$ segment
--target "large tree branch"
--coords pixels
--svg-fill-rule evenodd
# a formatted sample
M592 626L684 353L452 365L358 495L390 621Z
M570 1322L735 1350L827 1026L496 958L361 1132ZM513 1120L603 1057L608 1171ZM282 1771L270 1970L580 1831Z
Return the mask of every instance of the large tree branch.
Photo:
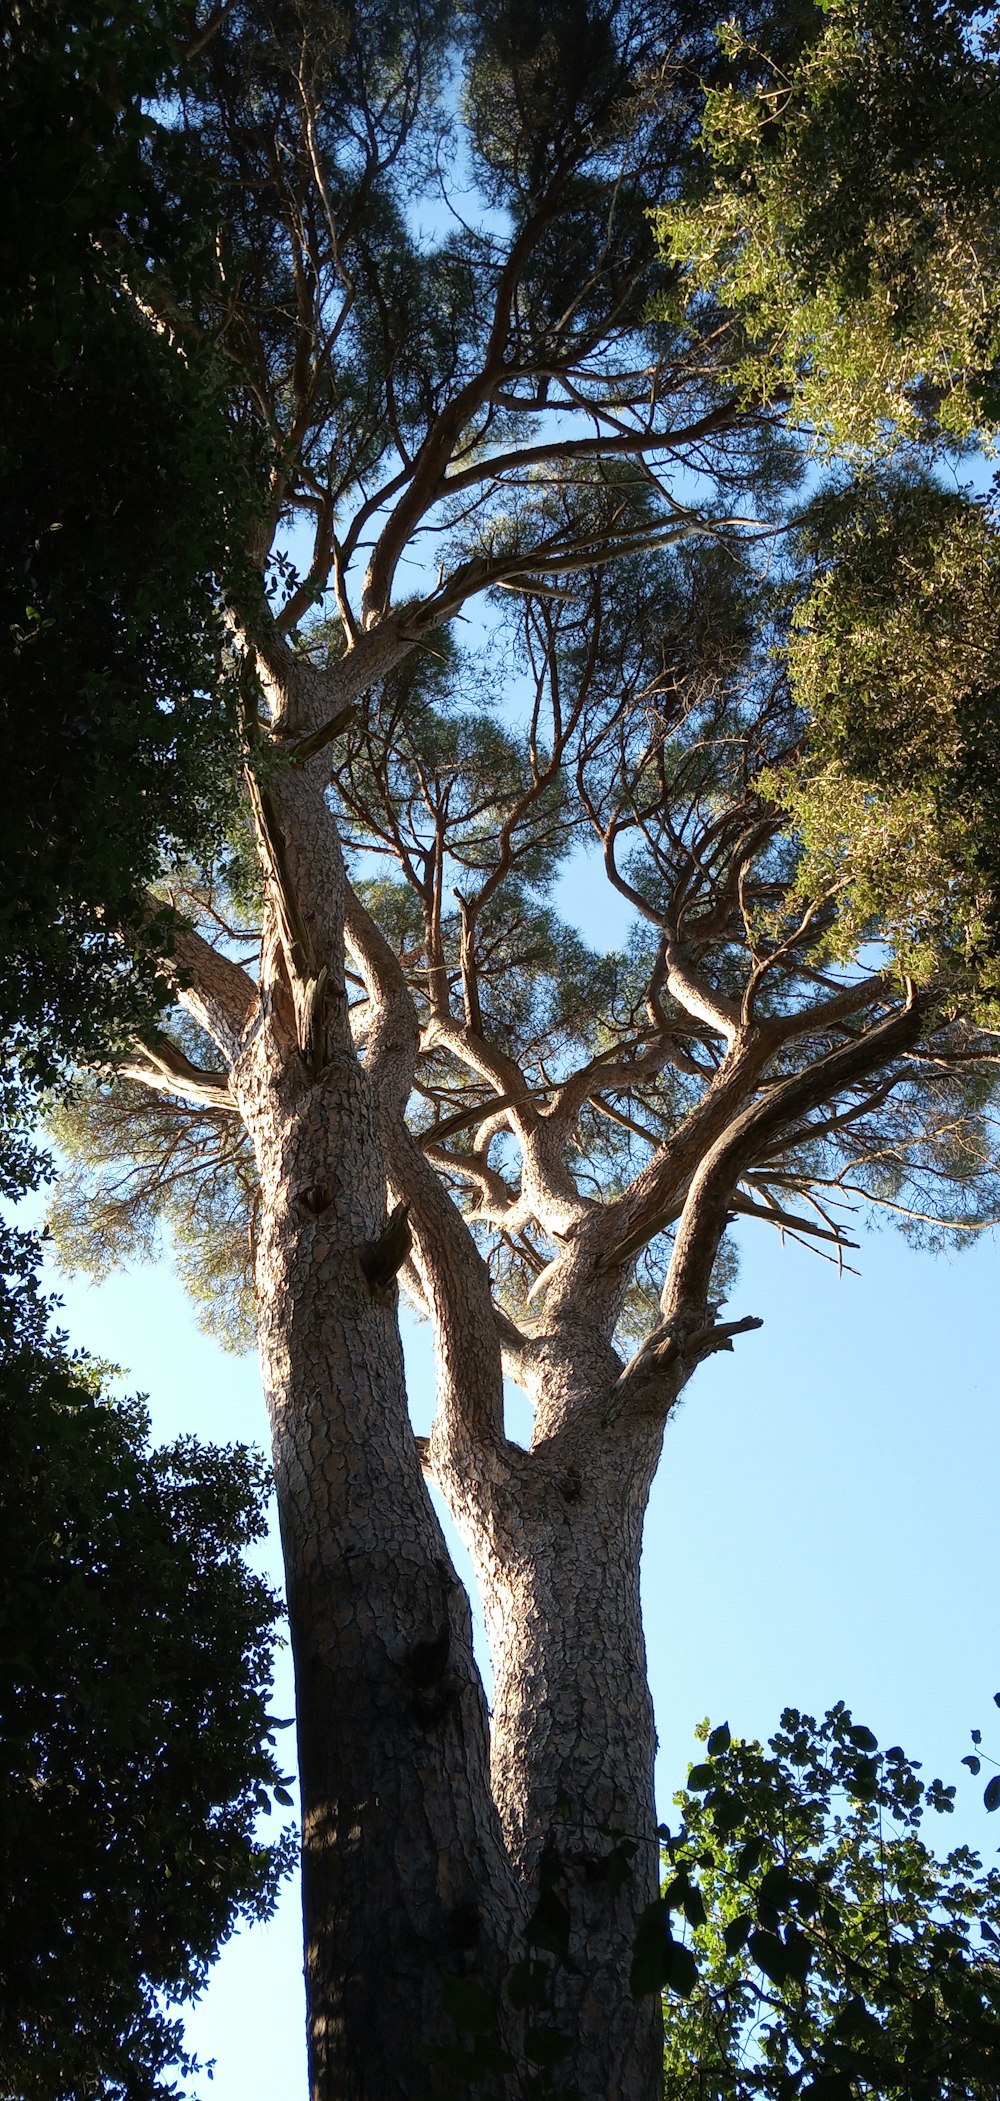
M823 1034L845 1023L886 997L891 981L885 973L868 976L845 988L827 1000L774 1020L769 1025L776 1040L784 1042L805 1036Z
M419 1034L415 1005L398 958L348 882L345 886L345 934L348 948L357 965L368 995L370 1013L366 1033L365 1069L382 1114L402 1121L414 1078Z
M698 975L685 957L681 944L668 938L664 946L665 989L692 1018L722 1035L730 1047L735 1043L741 1024L740 1010L738 1004L711 986Z
M273 1019L280 1012L284 995L283 976L291 997L296 1044L308 1070L316 1076L326 1065L335 1046L346 1048L352 1041L345 974L343 912L346 875L335 820L325 801L319 765L278 768L265 787L248 766L246 781L265 884L267 906L261 957L261 987L266 1009Z
M486 1467L495 1475L506 1466L501 1345L495 1322L490 1275L465 1223L439 1177L404 1126L383 1130L389 1182L395 1197L409 1205L415 1271L434 1326L438 1372L438 1405L431 1437L431 1461L459 1481Z
M164 1036L151 1043L144 1042L137 1046L140 1055L117 1067L119 1073L151 1090L204 1107L237 1113L237 1107L225 1076L194 1065L181 1050Z
M466 1473L471 1461L499 1465L504 1452L502 1366L488 1270L456 1205L402 1121L412 1082L417 1044L417 1021L412 999L399 960L349 885L346 894L346 932L349 946L364 979L373 1011L366 1065L376 1102L388 1178L394 1198L408 1206L413 1242L412 1262L420 1296L433 1321L438 1363L438 1410L430 1448L444 1467Z
M259 1013L258 988L243 968L232 962L193 929L184 929L175 936L167 970L176 986L181 1003L217 1045L230 1066L236 1061L246 1030Z
M657 1077L664 1067L674 1061L675 1046L666 1035L661 1039L636 1048L632 1056L624 1056L620 1048L600 1053L560 1085L545 1120L564 1133L568 1132L574 1118L584 1103L606 1093L629 1092Z
M424 1050L444 1049L479 1077L489 1082L509 1106L509 1119L514 1129L516 1119L521 1127L530 1128L538 1113L532 1099L533 1090L529 1087L516 1060L494 1046L467 1025L443 1014L434 1018L423 1031L422 1046Z
M683 522L664 523L639 531L597 530L568 542L562 539L540 544L536 548L493 558L479 557L466 561L442 581L436 590L414 607L401 609L401 617L421 632L453 615L474 595L491 588L521 584L530 593L536 582L602 568L633 556L659 551L688 539L705 535L720 536L720 525L691 513ZM736 518L726 521L729 525L756 526L756 520Z
M756 1093L769 1055L769 1042L759 1030L732 1047L702 1096L676 1130L622 1194L593 1222L586 1241L573 1250L573 1261L590 1260L599 1272L609 1276L636 1257L647 1243L680 1215L685 1196L701 1160L730 1126L734 1117Z
M510 317L523 268L555 213L566 170L559 168L550 181L547 197L540 199L515 236L498 277L489 334L477 372L433 420L418 451L408 483L379 536L370 561L363 592L363 620L366 628L376 624L386 614L398 560L425 514L445 488L447 469L461 434L503 378Z
M684 1203L662 1302L665 1322L706 1304L711 1272L737 1180L767 1143L839 1092L881 1069L918 1038L925 1007L910 984L904 1006L859 1037L824 1056L803 1071L775 1085L766 1096L745 1108L707 1151L693 1178Z
M663 1412L671 1406L698 1363L719 1350L731 1350L733 1338L762 1325L755 1316L722 1323L708 1297L713 1266L727 1221L733 1211L757 1210L735 1194L737 1181L761 1147L790 1123L798 1121L844 1087L855 1083L904 1052L917 1037L924 1017L922 1005L910 984L904 1007L856 1039L776 1086L737 1115L704 1156L691 1181L680 1216L671 1263L661 1299L662 1320L620 1377L606 1419L609 1424L637 1412ZM788 1219L788 1230L803 1230L803 1221Z
M503 1175L480 1156L449 1153L445 1147L427 1143L422 1133L419 1141L424 1155L435 1167L461 1181L468 1182L479 1191L480 1200L475 1215L489 1224L510 1228L512 1222L517 1226L523 1222L523 1208L518 1199L511 1195Z
M342 712L365 698L405 657L422 636L418 605L386 617L375 628L359 634L349 649L330 663L319 665L293 651L283 636L270 623L255 622L245 635L247 646L253 653L261 683L270 704L272 731L281 738L312 737L330 726Z
M638 456L651 452L675 452L678 446L695 444L723 429L739 414L735 403L727 403L678 431L655 430L648 428L623 429L620 424L614 433L600 433L588 438L554 438L551 442L522 446L489 457L473 466L455 471L446 476L442 493L449 496L520 469L530 470L539 465L615 455ZM592 412L596 420L603 413L599 405Z

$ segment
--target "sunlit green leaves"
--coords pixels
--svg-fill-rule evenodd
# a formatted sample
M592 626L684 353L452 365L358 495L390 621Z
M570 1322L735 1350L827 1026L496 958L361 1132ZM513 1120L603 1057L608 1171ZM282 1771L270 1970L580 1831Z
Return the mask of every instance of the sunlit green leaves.
M659 235L684 273L693 309L707 297L737 314L744 338L734 334L734 377L750 399L768 399L791 388L824 444L867 449L919 434L956 441L996 424L1000 407L995 378L1000 335L997 262L1000 257L1000 92L993 49L961 5L903 4L903 0L830 0L815 35L789 67L732 21L723 29L724 50L740 84L717 87L708 97L704 126L706 161L701 189L658 215Z
M772 781L805 846L798 884L800 898L837 897L828 946L843 959L866 937L885 941L911 975L994 991L1000 884L1000 799L995 755L1000 666L1000 538L988 507L917 477L863 479L816 501L806 517L806 545L814 566L812 586L796 614L787 658L793 691L810 724L802 753Z

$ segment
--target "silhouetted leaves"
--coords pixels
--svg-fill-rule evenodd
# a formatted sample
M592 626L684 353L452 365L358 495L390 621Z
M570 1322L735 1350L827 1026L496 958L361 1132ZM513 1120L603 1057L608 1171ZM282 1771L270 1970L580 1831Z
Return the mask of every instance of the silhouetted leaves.
M179 2028L160 2003L192 1995L236 1920L267 1915L281 1874L291 1863L290 1836L266 1846L254 1835L258 1809L292 1801L272 1752L268 1694L277 1600L242 1557L263 1530L268 1471L245 1447L217 1448L186 1439L165 1450L149 1450L147 1419L139 1403L108 1400L96 1371L47 1332L44 1306L33 1289L31 1246L6 1234L3 1265L16 1288L0 1292L0 1539L0 1712L0 1958L5 2009L0 2034L0 2090L26 2101L149 2100L176 2092L170 2072L189 2066Z
M210 854L232 801L233 691L217 674L225 634L221 592L239 573L250 590L242 547L251 512L244 449L232 430L212 354L190 334L183 349L131 293L154 272L171 275L174 299L194 290L206 251L205 201L172 128L149 108L175 90L192 12L178 0L144 6L83 4L72 12L25 0L7 22L0 57L0 168L7 205L0 234L5 297L0 325L0 476L0 1030L27 1069L49 1079L68 1057L107 1054L156 1009L156 959L170 943L171 913L149 914L146 892L168 853ZM150 143L159 134L161 169L153 175Z
M642 1916L632 1987L668 1989L674 1962L669 1919L697 1862L704 1924L687 1914L687 1990L670 2001L666 2047L668 2101L716 2093L736 2100L881 2096L890 2101L991 2101L1000 2075L1000 1876L964 1846L939 1860L923 1842L919 1828L926 1810L949 1811L955 1791L938 1778L925 1786L898 1744L879 1756L876 1737L840 1704L820 1722L788 1709L768 1751L730 1739L696 1770L700 1785L677 1797L684 1820L668 1841L669 1873L663 1897Z

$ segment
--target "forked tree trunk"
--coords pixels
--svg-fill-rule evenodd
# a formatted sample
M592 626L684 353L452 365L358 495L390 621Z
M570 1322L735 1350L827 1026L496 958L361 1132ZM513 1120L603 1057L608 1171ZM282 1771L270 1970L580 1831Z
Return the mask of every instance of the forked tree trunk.
M655 1737L639 1602L639 1566L643 1520L659 1438L645 1451L612 1450L574 1460L558 1439L550 1461L537 1446L520 1490L470 1540L478 1564L495 1675L492 1739L492 1783L512 1859L530 1889L553 1877L554 1894L569 1910L568 1960L553 1959L542 2021L570 2039L573 2048L557 2074L557 2089L576 2088L585 2101L653 2101L662 2091L662 2026L658 1999L632 2000L629 1978L638 1915L658 1891L658 1848L653 1787Z
M297 1055L286 1061L269 1052L266 1030L235 1079L263 1181L257 1267L261 1351L270 1416L296 1684L303 1832L303 1895L311 2092L314 2101L413 2101L430 2083L420 2044L457 2040L442 2010L443 1979L472 1971L497 1990L517 1909L488 1786L488 1717L471 1649L470 1614L421 1477L408 1422L394 1283L372 1286L363 1259L385 1223L385 1183L364 1074L349 1052L335 1056L317 1081L309 1080Z

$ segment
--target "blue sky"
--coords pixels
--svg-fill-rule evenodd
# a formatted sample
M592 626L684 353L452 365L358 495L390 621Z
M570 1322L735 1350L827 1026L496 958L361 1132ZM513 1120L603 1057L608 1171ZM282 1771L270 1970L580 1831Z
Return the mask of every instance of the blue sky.
M959 1813L932 1826L931 1839L945 1846L965 1837L995 1858L1000 1821L981 1812L981 1784L959 1775L971 1725L983 1727L985 1749L1000 1758L1000 1715L991 1702L1000 1680L995 1548L1000 1456L1000 1303L996 1237L985 1236L959 1258L916 1253L890 1230L866 1237L852 1278L763 1228L747 1226L731 1309L763 1316L764 1326L698 1372L668 1430L647 1524L643 1578L649 1659L660 1741L658 1788L662 1816L692 1754L692 1726L706 1714L745 1735L767 1735L786 1703L816 1712L843 1697L885 1742L898 1740L934 1774L959 1782ZM127 1368L129 1389L148 1392L157 1440L189 1429L208 1439L266 1441L266 1421L255 1360L233 1360L199 1334L168 1262L94 1287L81 1280L57 1280L73 1340ZM189 2023L194 2046L217 2062L214 2081L197 2087L206 2101L282 2101L305 2089L297 1896L290 1885L275 1921L234 1939ZM426 1429L434 1399L429 1333L407 1323L413 1420ZM276 1691L275 1711L291 1712L288 1676Z

